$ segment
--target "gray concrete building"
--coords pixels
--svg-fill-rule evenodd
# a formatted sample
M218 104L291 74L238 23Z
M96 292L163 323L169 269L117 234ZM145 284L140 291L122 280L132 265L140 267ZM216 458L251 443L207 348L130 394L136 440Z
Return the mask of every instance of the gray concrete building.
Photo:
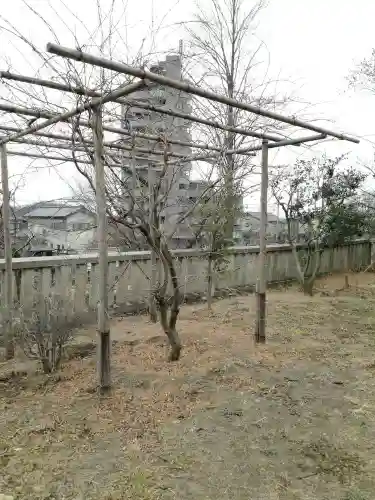
M171 247L185 248L193 238L191 219L178 223L182 216L197 199L198 195L205 183L190 180L192 164L188 161L178 165L170 166L165 177L164 186L164 204L161 214L161 223L163 224L165 233L174 233L171 242ZM122 126L130 131L170 137L170 138L191 143L190 122L184 119L173 117L136 107L123 105L122 110ZM147 87L132 94L132 100L157 106L161 106L187 114L191 113L190 95L177 90L150 82ZM135 166L138 177L148 181L151 168L155 182L160 176L160 169L155 168L155 164L159 163L163 158L159 155L144 154L136 152ZM149 70L180 81L183 77L181 59L179 55L167 55L165 59L152 66ZM163 143L136 138L136 146L162 151L164 147ZM170 144L168 150L189 157L192 152L190 147ZM140 188L139 184L134 196L141 202L142 197L147 207L148 192L146 187ZM132 189L132 177L128 174L124 174L126 180L125 199L127 192L130 199L129 190L134 193ZM121 141L131 145L132 139L125 139L122 135ZM129 167L133 166L128 162Z

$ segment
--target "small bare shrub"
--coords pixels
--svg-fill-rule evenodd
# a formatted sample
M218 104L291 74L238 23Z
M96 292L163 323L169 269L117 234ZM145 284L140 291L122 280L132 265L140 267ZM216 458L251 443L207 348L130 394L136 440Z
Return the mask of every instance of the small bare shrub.
M70 337L69 333L65 331L55 330L51 332L36 332L28 331L23 333L22 343L22 347L26 355L31 359L36 359L40 361L44 373L51 373L57 371L61 363L64 347Z
M44 373L52 373L59 369L62 359L65 346L72 336L66 326L65 315L61 306L61 302L57 296L50 296L48 297L42 297L39 302L39 306L34 313L31 321L21 321L18 336L18 341L26 356L31 359L37 359L41 364Z

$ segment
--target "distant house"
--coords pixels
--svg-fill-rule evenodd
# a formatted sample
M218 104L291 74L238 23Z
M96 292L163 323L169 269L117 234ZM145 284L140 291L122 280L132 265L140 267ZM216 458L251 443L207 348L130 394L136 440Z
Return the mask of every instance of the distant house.
M60 204L45 202L41 202L25 207L17 208L12 211L12 230L13 240L28 243L28 250L30 254L44 253L48 250L52 250L56 252L66 251L75 252L83 251L94 244L96 237L96 219L94 214L81 205L73 204Z
M248 243L253 244L258 244L261 217L261 213L259 212L246 211L237 219L235 227L235 232L234 236L236 241L240 244L244 244ZM283 231L284 224L282 220L279 220L277 216L271 213L267 213L267 236L270 241L276 241L278 236Z

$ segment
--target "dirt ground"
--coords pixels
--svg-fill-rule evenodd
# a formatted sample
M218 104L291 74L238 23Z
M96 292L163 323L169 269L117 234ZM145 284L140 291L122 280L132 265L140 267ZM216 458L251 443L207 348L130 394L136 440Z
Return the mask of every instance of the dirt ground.
M375 274L350 275L348 290L344 288L344 276L336 276L321 280L314 298L306 297L294 287L270 291L268 298L267 344L257 348L253 343L255 296L235 297L215 302L212 315L208 313L204 304L183 307L179 329L185 347L181 361L172 365L165 361L166 347L158 326L149 324L146 317L127 318L114 322L116 342L113 348L113 390L110 396L100 397L95 390L96 375L95 357L67 361L58 377L30 374L0 383L0 493L15 495L15 499L49 499L100 500L104 499L177 500L371 500L375 498L375 461L373 447L375 439ZM144 336L146 342L127 341L132 334ZM121 342L121 331L127 334Z

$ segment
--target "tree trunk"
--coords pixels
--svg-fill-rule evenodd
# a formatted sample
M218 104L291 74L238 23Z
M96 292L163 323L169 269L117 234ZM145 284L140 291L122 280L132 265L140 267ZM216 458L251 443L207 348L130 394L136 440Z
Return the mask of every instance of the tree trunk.
M304 287L305 278L304 273L301 266L300 260L296 246L291 240L289 237L289 242L292 248L292 255L293 255L296 266L297 272L297 278L302 287Z
M235 220L235 205L237 201L235 198L235 188L234 184L235 168L235 159L233 154L226 154L226 168L225 177L227 196L226 207L228 211L227 216L226 238L229 240L233 239ZM238 13L238 6L236 1L232 1L230 5L230 48L229 65L226 76L227 93L229 98L234 98L235 80L236 41L238 35L236 23L236 17ZM227 110L226 125L229 127L235 127L235 112L233 106L228 106ZM226 148L230 150L234 149L235 143L235 134L229 131L226 138Z
M155 291L157 279L157 261L155 249L151 248L151 271L150 282L149 305L149 318L152 323L156 323L158 318L157 317L157 310L155 296Z
M213 310L212 309L213 281L213 262L211 257L209 254L208 258L207 277L207 306L209 311Z
M170 361L178 361L180 357L182 347L180 341L179 336L176 330L170 330L167 334L170 342L171 350L168 359Z
M180 295L177 275L174 266L173 259L168 260L170 273L172 278L173 292L173 296L169 322L168 336L171 348L171 351L169 357L169 361L177 361L180 357L182 347L180 339L176 329L176 325L179 313L180 303Z
M49 360L47 359L49 358L44 358L41 360L43 371L43 373L48 374L52 372L52 368Z
M52 368L49 356L48 348L49 347L42 344L38 344L38 347L39 359L41 363L43 369L43 373L48 374L52 372ZM41 337L40 342L43 342L43 337Z
M344 289L349 289L350 287L349 281L349 277L350 276L346 275L344 277Z
M159 288L159 294L156 298L158 302L160 311L160 322L164 331L168 338L171 350L168 359L170 361L177 361L180 357L182 346L178 333L176 329L176 325L179 313L180 301L180 296L178 279L174 265L173 258L167 246L164 244L161 249L162 250L160 256L163 266L165 278L164 282L164 286ZM168 321L168 311L169 307L166 299L167 285L167 279L168 273L171 279L173 291L172 303L170 307L170 316Z
M175 327L177 321L178 311L177 312L172 309L170 315L170 319L168 322L168 306L165 300L159 301L160 313L161 324L164 332L167 335L170 347L170 352L168 358L169 361L175 361L179 360L181 352L182 347L180 339L177 331Z
M170 327L166 333L168 337L171 349L168 358L169 361L178 361L180 357L182 347L180 339L176 329L171 328Z
M308 253L307 257L307 261L303 269L302 268L299 256L298 251L295 244L289 239L292 249L292 253L296 264L297 272L297 278L303 290L306 295L312 296L313 294L314 285L318 271L320 267L321 256L321 252L319 248L319 244L315 242L315 250L307 249ZM306 276L311 265L312 269L310 276Z
M311 255L310 253L310 258L312 258L313 266L313 270L312 268L311 274L308 278L304 277L304 286L303 284L304 293L311 296L313 295L314 284L316 280L317 274L319 270L320 266L321 258L321 252L319 248L317 242L315 245L315 250Z
M314 280L308 280L304 282L302 286L303 287L303 291L305 295L313 296L314 282Z

